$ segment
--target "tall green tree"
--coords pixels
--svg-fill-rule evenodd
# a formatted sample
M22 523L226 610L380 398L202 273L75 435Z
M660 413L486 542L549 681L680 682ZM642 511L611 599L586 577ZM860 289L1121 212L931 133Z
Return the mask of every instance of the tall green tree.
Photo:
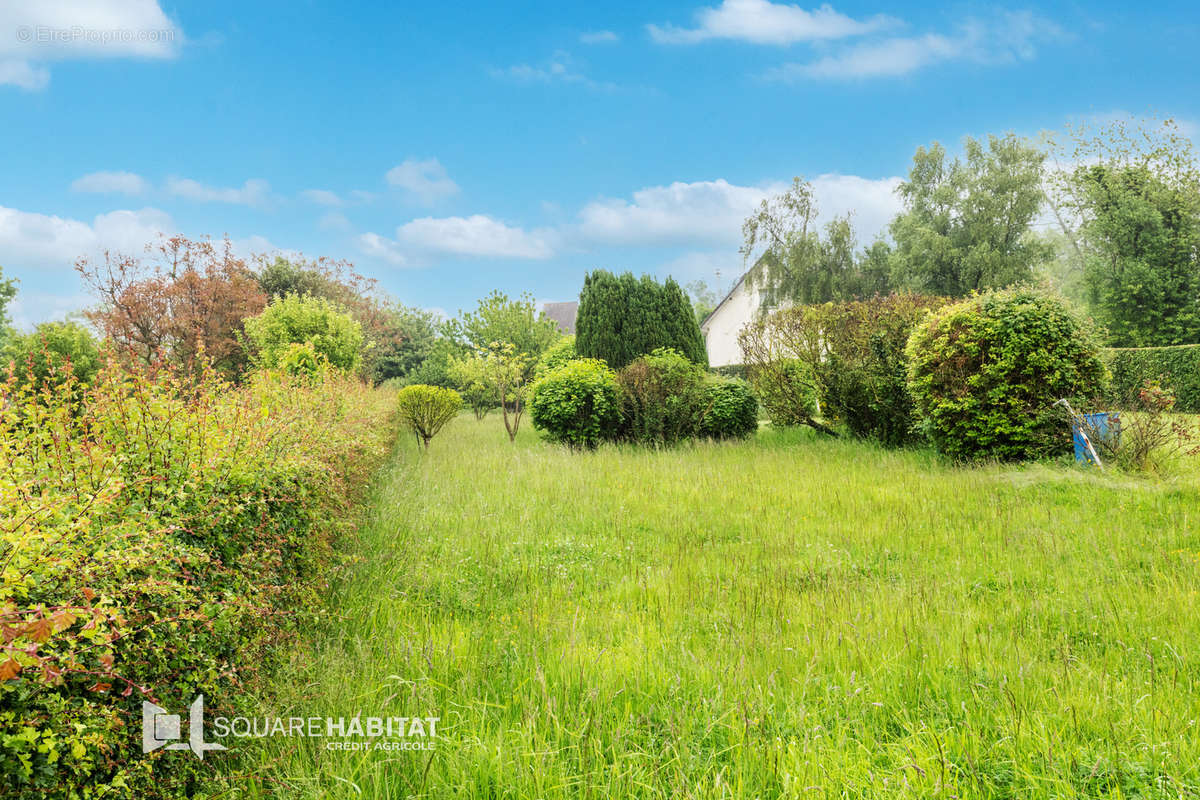
M1085 296L1094 316L1108 329L1109 343L1119 346L1146 346L1200 343L1200 171L1191 142L1180 133L1174 121L1116 120L1094 129L1085 126L1073 129L1060 155L1074 167L1060 170L1052 180L1054 209L1074 255L1075 271L1082 272Z
M454 336L477 352L487 352L493 343L512 344L516 355L526 357L522 362L531 370L542 353L562 335L557 323L538 310L532 296L524 293L519 299L511 299L504 293L497 290L480 300L476 309L471 312L461 312L458 318L450 322L449 328Z
M865 253L859 254L850 215L834 218L821 229L817 223L818 209L811 185L797 176L786 192L764 200L754 214L743 224L743 244L740 251L747 262L753 262L746 280L761 292L763 312L791 303L805 305L884 293L890 290L888 269L879 269L878 258L884 243L877 243Z
M1031 280L1037 267L1052 257L1052 249L1031 234L1031 224L1044 203L1043 178L1046 153L1012 133L1002 137L989 136L986 144L969 137L964 142L965 159L949 159L941 144L918 148L907 180L897 188L906 209L891 222L890 231L896 245L892 260L893 281L900 287L931 294L958 297L976 290L1002 287Z
M707 357L703 337L690 301L677 282L670 277L660 284L647 274L637 279L629 271L618 276L606 270L596 270L586 275L581 293L576 323L576 350L581 357L602 359L614 369L619 369L639 357L661 347L673 348L695 363L707 366Z

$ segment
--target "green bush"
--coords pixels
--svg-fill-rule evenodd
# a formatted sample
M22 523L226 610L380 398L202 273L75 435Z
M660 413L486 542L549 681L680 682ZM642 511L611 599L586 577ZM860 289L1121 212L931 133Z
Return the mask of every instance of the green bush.
M262 313L244 320L245 333L252 347L257 365L268 369L280 368L292 345L310 343L315 351L332 367L347 371L355 370L359 362L364 343L361 325L347 313L324 298L308 296L289 295L272 301Z
M675 350L661 348L637 359L618 372L617 379L621 392L623 437L635 442L670 445L696 435L706 410L705 371Z
M536 367L535 376L540 377L570 362L579 358L575 345L575 335L565 335L547 349L541 356Z
M809 365L825 419L843 426L854 436L875 440L889 446L900 446L920 439L914 405L908 391L905 347L911 331L932 310L948 302L940 297L906 294L894 294L863 301L835 302L784 309L747 327L738 339L755 385L770 415L772 407L783 410L775 413L786 424L813 424L806 418L808 381L803 373L788 374L790 360L797 359Z
M1106 373L1093 338L1058 298L1037 290L1017 289L982 294L942 309L915 329L908 343L909 375L908 385L932 441L941 452L960 459L990 458L1019 459L1065 452L1069 447L1069 430L1053 407L1060 398L1095 396L1103 389Z
M210 715L253 715L255 694L268 686L269 671L292 651L302 628L321 618L320 594L330 574L333 538L356 523L352 508L389 450L391 399L339 374L305 385L277 373L255 373L244 386L232 386L210 372L182 374L165 369L151 374L113 364L101 371L81 404L71 400L73 377L61 392L38 396L28 385L0 384L0 441L7 442L0 473L0 629L0 772L8 798L199 797L215 762L162 751L141 753L141 701L150 699L178 714L203 693Z
M427 450L431 439L451 420L455 417L462 406L462 398L455 390L426 385L409 385L398 392L399 416L401 423L409 428L419 439Z
M1141 348L1115 348L1104 351L1103 357L1112 375L1110 400L1120 406L1135 401L1147 382L1159 383L1172 391L1176 400L1174 410L1187 413L1200 413L1200 345L1184 345L1180 346Z
M705 385L705 402L706 410L699 427L699 435L715 439L740 439L749 437L758 430L758 402L750 388L744 381L733 379L710 378Z
M38 385L60 386L67 378L67 365L70 364L70 374L82 385L90 384L100 369L102 360L98 343L88 328L75 321L41 323L31 333L14 335L5 341L0 357L4 372L12 362L17 380Z
M532 423L547 439L577 448L593 448L602 440L614 437L618 431L621 418L619 393L615 374L604 362L593 359L576 359L567 362L545 374L534 383L530 390L529 408Z
M672 348L696 364L707 366L707 358L704 341L689 300L677 283L671 278L660 284L646 274L637 280L629 271L618 277L605 270L597 270L586 275L580 297L576 325L576 348L580 356L601 359L614 369L621 369L637 358L660 348Z
M815 380L812 370L805 362L798 359L781 359L773 362L757 365L749 372L752 384L772 425L778 427L805 424L818 414L818 398Z

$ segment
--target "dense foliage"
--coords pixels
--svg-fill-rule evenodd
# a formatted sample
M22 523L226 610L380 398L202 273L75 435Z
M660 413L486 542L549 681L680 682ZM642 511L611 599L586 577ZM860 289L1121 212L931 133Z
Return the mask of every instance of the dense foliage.
M559 368L574 360L579 358L575 345L575 335L565 335L547 349L541 356L536 367L536 375L541 376Z
M1147 382L1160 383L1172 392L1175 398L1174 410L1187 413L1200 413L1200 345L1169 347L1108 349L1104 352L1103 357L1111 373L1111 399L1123 408L1130 401L1136 399Z
M605 270L596 270L586 275L580 296L576 327L576 348L580 356L601 359L614 369L620 369L638 358L659 348L672 348L696 364L706 367L707 359L704 341L689 300L677 283L669 277L662 285L646 274L638 279L628 272L617 276Z
M748 373L749 379L772 425L778 427L807 424L817 416L819 407L816 380L811 367L805 362L796 358L777 358L756 362Z
M1073 180L1089 211L1080 234L1089 247L1084 268L1090 306L1109 331L1111 344L1122 346L1151 346L1200 343L1200 193L1195 186L1174 186L1144 166L1117 166L1101 164L1078 168Z
M751 378L769 412L783 424L812 424L810 406L814 381L825 419L843 425L853 435L896 447L916 440L914 407L907 388L907 370L904 351L910 333L929 311L946 302L939 298L917 295L895 294L867 300L795 307L779 311L747 327L739 339ZM807 369L793 366L798 359Z
M531 422L547 439L576 448L593 448L603 440L615 438L621 419L621 407L616 375L604 362L593 359L573 359L547 371L530 388L529 406Z
M10 320L8 313L8 306L16 295L17 291L16 287L16 283L13 279L4 277L3 269L0 269L0 344L2 344L6 334L6 330Z
M697 432L701 436L714 439L744 439L754 434L758 428L758 401L748 385L743 381L710 376L705 385L704 413Z
M262 292L272 301L292 295L324 299L347 313L361 326L366 343L357 366L359 375L377 385L388 379L405 376L423 361L433 338L434 317L432 313L395 303L380 291L377 282L356 272L349 262L324 258L309 260L299 256L284 257L276 255L272 258L260 257L253 274Z
M447 388L424 385L409 385L398 392L398 413L401 424L409 428L418 438L427 451L432 438L450 421L456 416L463 403L462 399L456 391Z
M639 443L670 445L696 435L705 414L708 400L705 385L705 372L697 365L676 351L659 347L650 354L640 357L618 372L618 382L621 392L624 437Z
M498 290L480 300L475 311L461 313L457 319L451 320L450 329L453 335L477 353L486 350L495 343L512 345L514 353L521 357L526 367L525 380L530 379L539 357L562 336L557 323L537 309L532 296L527 294L514 301Z
M273 300L262 313L246 320L244 324L246 336L252 347L255 360L261 366L275 369L294 344L308 343L332 367L350 372L358 365L364 341L362 326L347 313L323 297L289 295Z
M9 363L13 363L17 380L40 385L48 382L57 385L65 382L69 373L81 384L89 384L100 370L101 358L99 344L88 328L74 321L41 323L31 333L10 335L0 348L0 369L6 370ZM72 369L65 369L69 363Z
M254 373L244 387L230 385L212 371L124 368L115 361L106 365L80 403L72 386L0 385L0 579L0 764L6 795L22 797L195 797L213 761L165 751L141 753L141 701L181 711L201 692L211 713L248 713L253 691L288 648L300 622L318 614L316 599L328 576L331 538L354 521L353 503L388 449L392 400L336 373L299 383L277 373Z
M1103 390L1106 373L1093 338L1057 298L1035 290L1017 289L983 294L941 309L916 328L907 345L909 388L923 419L926 431L940 451L959 459L995 458L1017 459L1065 452L1069 446L1066 427L1053 408L1058 399L1096 396Z
M1068 291L1076 289L1089 310L1108 331L1108 344L1127 347L1200 343L1200 164L1191 141L1174 120L1133 120L1119 117L1073 126L1057 148L1056 158L1075 167L1050 173L1048 200L1063 231L1058 270Z
M999 288L1030 280L1034 269L1053 255L1045 243L1027 235L1044 201L1043 181L1045 152L1011 134L1002 137L990 136L986 145L969 137L964 142L965 160L949 160L941 144L917 149L908 178L897 190L906 208L889 225L896 247L892 257L893 282L899 287L940 296L961 297L974 290Z
M200 361L211 363L226 377L237 380L249 367L249 357L243 346L242 328L244 319L260 312L268 300L244 260L236 256L228 239L216 245L208 239L191 240L179 236L163 239L150 250L149 261L116 253L105 253L102 261L80 260L76 265L83 282L97 297L101 304L85 313L103 336L113 342L118 353L149 366L165 363L181 367L199 368Z

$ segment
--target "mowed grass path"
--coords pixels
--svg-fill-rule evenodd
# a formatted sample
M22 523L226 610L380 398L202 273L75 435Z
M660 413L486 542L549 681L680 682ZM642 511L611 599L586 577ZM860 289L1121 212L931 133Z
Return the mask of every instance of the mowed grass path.
M364 560L335 594L332 606L345 618L301 658L273 714L442 717L435 752L327 752L323 740L272 739L262 753L263 793L292 797L669 798L1178 797L1200 793L1200 491L1191 483L1163 483L1046 466L955 469L923 455L764 429L753 443L690 446L668 451L609 448L574 454L540 442L530 430L511 446L497 420L453 422L422 455L409 442L379 489L377 516L354 547Z

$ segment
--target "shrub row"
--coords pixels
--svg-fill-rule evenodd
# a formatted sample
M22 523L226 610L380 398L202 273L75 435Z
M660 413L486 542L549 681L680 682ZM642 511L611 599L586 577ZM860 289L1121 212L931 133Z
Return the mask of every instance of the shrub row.
M1055 297L1034 288L984 293L951 305L944 298L904 295L785 309L747 327L739 337L751 379L773 423L822 425L813 419L818 395L822 416L853 435L894 446L928 440L952 458L1026 458L1066 451L1070 433L1065 417L1054 406L1060 398L1098 397L1105 387L1106 372L1091 332Z
M549 440L587 449L603 441L624 441L667 446L686 439L701 437L716 439L743 438L757 430L757 401L745 382L708 375L702 368L672 349L660 348L631 362L617 373L598 359L577 359L546 373L531 386L529 405L532 422Z
M331 566L333 536L354 520L351 503L386 454L393 431L394 397L329 371L297 380L282 373L258 373L236 388L209 371L197 375L133 370L109 362L87 392L31 387L11 377L0 388L0 643L0 767L9 797L191 797L200 793L214 761L172 751L141 752L141 705L147 699L179 714L201 693L213 714L248 713L253 694L300 625L320 613L318 598Z
M1173 391L1176 399L1175 410L1188 413L1200 413L1200 344L1165 347L1133 348L1115 348L1104 351L1103 357L1111 373L1110 401L1123 407L1138 395L1147 382L1159 383Z

